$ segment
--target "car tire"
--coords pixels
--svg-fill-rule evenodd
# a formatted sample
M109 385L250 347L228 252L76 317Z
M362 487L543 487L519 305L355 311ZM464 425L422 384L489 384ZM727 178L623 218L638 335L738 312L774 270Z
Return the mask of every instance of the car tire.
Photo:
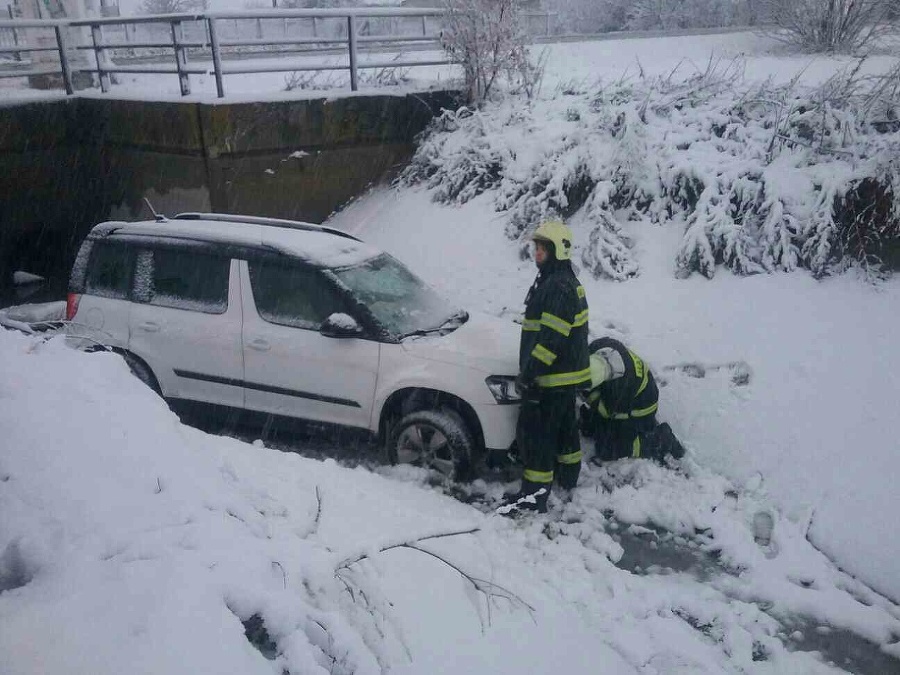
M138 358L126 352L122 354L125 361L133 375L150 388L158 395L162 398L162 393L158 382L149 367Z
M470 434L460 416L450 411L434 411L423 410L406 414L394 427L387 444L387 459L392 464L407 463L432 469L442 474L449 479L462 481L471 479L474 467L474 445Z

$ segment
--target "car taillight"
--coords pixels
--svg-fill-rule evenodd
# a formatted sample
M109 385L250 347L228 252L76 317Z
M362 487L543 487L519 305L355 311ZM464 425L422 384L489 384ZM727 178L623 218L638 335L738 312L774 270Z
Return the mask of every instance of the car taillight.
M66 312L66 320L71 321L77 312L81 296L80 294L70 293L67 295Z

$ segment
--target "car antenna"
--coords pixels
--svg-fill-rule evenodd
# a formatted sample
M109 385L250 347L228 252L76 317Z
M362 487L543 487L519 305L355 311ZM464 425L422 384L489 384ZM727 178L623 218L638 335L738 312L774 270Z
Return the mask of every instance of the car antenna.
M148 198L144 197L143 200L146 204L152 213L156 222L167 222L167 219L165 215L157 213L153 206Z

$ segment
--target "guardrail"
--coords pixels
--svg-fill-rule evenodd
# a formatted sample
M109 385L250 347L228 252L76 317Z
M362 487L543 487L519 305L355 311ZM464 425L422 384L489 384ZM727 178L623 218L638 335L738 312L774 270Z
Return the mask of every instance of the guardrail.
M55 20L5 20L0 22L0 28L13 28L17 44L13 46L0 46L0 54L9 54L21 61L21 54L41 52L57 52L60 60L59 67L18 69L9 73L0 73L0 77L17 77L62 74L67 93L72 95L72 72L69 65L67 38L67 22ZM33 44L20 38L23 29L33 29L45 33L38 38L47 41L44 45Z
M0 28L0 47L17 46L19 42L18 34L15 28ZM23 60L21 54L13 51L12 56L14 60L19 61ZM14 19L15 17L11 4L7 9L10 19Z
M396 60L359 62L360 49L368 45L384 47L399 44L440 47L440 32L428 33L428 17L443 17L444 10L420 8L367 8L334 10L300 9L289 10L281 9L228 12L209 12L68 20L0 20L0 29L13 29L18 38L15 46L0 46L0 55L11 54L56 52L60 65L0 72L0 78L60 74L67 94L75 92L73 76L77 73L96 74L102 92L110 90L110 75L118 73L167 74L177 75L182 96L190 95L190 74L214 74L218 98L225 96L224 77L229 74L334 70L349 70L351 90L358 90L358 70L443 65L449 64L449 60ZM223 62L223 49L244 47L308 48L312 51L336 50L348 56L348 63L275 64L271 63L230 65ZM174 56L174 66L156 65L149 67L115 64L108 54L114 49L164 49ZM360 34L360 22L381 18L394 19L404 17L421 18L421 34ZM220 24L252 19L260 27L253 38L239 37L221 39ZM167 38L139 40L134 37L137 25L160 24L167 27ZM287 20L311 20L313 35L307 37L287 36ZM345 26L340 36L332 37L317 34L317 22L330 19L341 21ZM212 59L212 68L190 65L188 55L190 50L208 50ZM282 37L264 37L262 21L283 20L286 28ZM108 41L103 34L105 28L124 26L125 41ZM94 65L73 64L72 52L92 53ZM200 26L194 37L184 34L187 26ZM72 36L89 31L89 40L75 41Z

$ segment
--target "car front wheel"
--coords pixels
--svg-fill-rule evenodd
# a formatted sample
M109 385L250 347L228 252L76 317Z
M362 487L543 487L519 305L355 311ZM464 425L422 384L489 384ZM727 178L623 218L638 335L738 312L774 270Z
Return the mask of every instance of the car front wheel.
M388 459L392 463L406 463L432 469L451 479L460 480L469 480L473 472L473 441L461 418L451 411L418 411L407 414L395 425L387 444Z

